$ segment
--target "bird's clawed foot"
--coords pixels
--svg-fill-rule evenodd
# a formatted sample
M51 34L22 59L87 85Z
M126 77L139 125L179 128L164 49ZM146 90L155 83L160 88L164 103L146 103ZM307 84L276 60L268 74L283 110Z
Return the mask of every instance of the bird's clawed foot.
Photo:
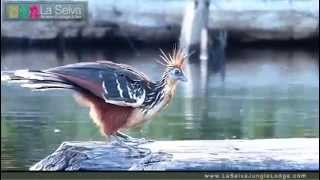
M128 144L132 145L137 146L148 143L153 142L152 140L148 140L144 138L134 138L127 135L123 133L119 132L118 132L114 135L116 136L123 142L127 144Z
M110 136L110 140L112 144L113 143L128 150L129 150L128 156L131 157L144 157L150 154L151 154L151 150L147 148L139 147L139 145L145 144L150 142L154 142L151 140L149 140L134 138L119 132L118 132L115 134Z

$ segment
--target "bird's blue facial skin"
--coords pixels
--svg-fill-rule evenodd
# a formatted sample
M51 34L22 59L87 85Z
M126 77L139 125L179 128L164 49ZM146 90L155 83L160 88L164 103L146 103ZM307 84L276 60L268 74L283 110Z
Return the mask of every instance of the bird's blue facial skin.
M174 80L187 81L187 78L185 76L184 71L183 73L182 69L178 68L173 68L169 70L169 77Z

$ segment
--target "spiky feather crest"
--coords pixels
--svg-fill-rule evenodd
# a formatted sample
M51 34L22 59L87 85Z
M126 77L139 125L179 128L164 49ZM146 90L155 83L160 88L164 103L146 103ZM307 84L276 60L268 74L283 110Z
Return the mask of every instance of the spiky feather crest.
M161 64L169 68L175 67L180 68L183 66L184 62L188 55L183 52L182 49L180 49L174 48L172 53L170 54L171 53L166 54L162 49L160 49L161 53L160 58L161 56L162 61L157 61Z

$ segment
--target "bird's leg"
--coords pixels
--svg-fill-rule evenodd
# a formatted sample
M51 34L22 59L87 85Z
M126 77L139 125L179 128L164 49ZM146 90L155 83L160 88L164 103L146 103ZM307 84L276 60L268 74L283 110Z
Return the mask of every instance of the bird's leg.
M150 142L154 142L151 140L147 140L143 138L139 139L140 138L134 138L127 135L118 131L115 133L115 137L116 136L122 139L125 143L129 143L134 145L138 145L145 144Z
M116 135L109 135L109 139L111 143L116 143L117 145L126 149L129 150L129 156L132 157L143 157L148 155L151 154L151 150L147 148L139 147L135 144L132 145L132 144L125 143L122 138Z

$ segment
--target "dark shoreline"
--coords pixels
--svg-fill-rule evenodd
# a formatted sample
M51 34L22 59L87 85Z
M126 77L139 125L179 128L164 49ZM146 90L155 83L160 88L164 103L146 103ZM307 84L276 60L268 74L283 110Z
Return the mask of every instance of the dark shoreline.
M110 38L91 39L81 38L60 39L38 40L32 40L25 38L11 38L1 37L1 49L4 50L12 48L42 48L47 49L59 47L59 46L67 48L87 47L94 48L99 48L103 47L106 48L110 47L115 48L130 48L133 46L137 48L142 47L155 47L153 48L162 47L170 47L178 43L178 39L172 39L172 41L164 42L144 42L137 40L132 39ZM227 44L227 48L243 48L241 47L250 48L264 48L268 47L285 49L290 48L302 48L308 50L314 50L318 51L319 47L319 37L313 37L315 38L310 38L298 40L266 40L247 42L240 41L233 38L229 38Z

